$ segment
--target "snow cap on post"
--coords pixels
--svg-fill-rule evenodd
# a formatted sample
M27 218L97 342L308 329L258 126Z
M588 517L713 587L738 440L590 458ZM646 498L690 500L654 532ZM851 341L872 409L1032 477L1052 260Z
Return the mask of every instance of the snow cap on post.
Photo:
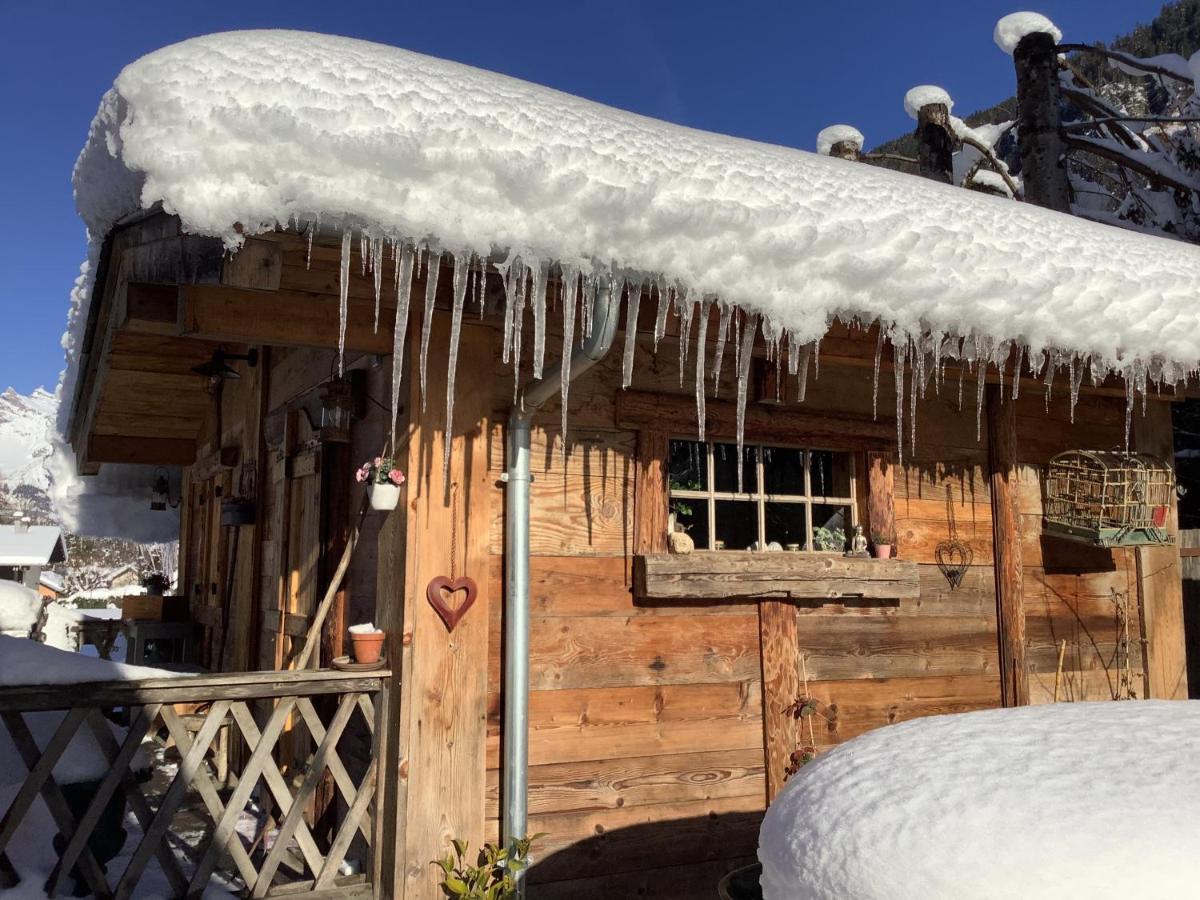
M1050 19L1038 13L1030 12L1015 12L1001 18L994 27L993 40L1002 51L1011 56L1023 37L1033 33L1049 33L1056 44L1062 41L1062 32Z
M865 140L863 134L853 126L844 124L830 125L822 130L817 134L816 145L817 153L821 155L830 155L835 145L840 144L850 145L857 153L862 150Z
M924 107L935 104L940 104L945 106L948 112L953 108L953 101L949 95L943 88L933 85L919 85L912 88L904 95L904 107L907 114L914 120L918 119L920 110Z

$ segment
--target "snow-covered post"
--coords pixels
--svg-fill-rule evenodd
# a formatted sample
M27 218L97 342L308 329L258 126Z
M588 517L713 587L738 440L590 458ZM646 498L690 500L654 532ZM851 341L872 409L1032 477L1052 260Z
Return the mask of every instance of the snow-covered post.
M1050 20L1036 13L1021 12L1005 16L995 25L994 38L999 47L1012 55L1016 72L1018 109L1018 145L1021 157L1025 200L1060 212L1070 212L1070 193L1066 165L1067 143L1061 126L1059 69L1057 45L1063 35Z
M819 132L817 138L817 150L818 154L854 161L859 161L865 138L858 129L849 125L840 124L826 127Z
M956 141L950 121L950 113L953 103L946 91L939 87L931 85L920 85L909 90L904 97L905 110L917 122L916 135L918 142L918 172L923 177L948 184L953 182L953 155Z

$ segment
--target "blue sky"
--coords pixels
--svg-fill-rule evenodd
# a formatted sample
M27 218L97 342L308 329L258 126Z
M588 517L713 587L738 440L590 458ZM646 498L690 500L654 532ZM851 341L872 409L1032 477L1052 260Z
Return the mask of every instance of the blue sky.
M804 0L733 4L708 0L492 2L414 3L401 1L345 3L264 0L225 2L0 0L0 82L7 87L7 114L0 128L0 309L3 313L0 384L26 392L41 384L53 388L63 361L59 341L65 322L67 296L85 253L85 232L74 211L69 174L101 96L124 65L155 48L199 34L241 28L283 27L336 33L378 41L510 74L609 104L700 128L811 150L817 130L836 121L855 124L873 145L912 127L902 108L903 93L917 83L938 83L950 92L961 115L989 105L1013 92L1012 62L991 43L992 26L1001 15L1027 7L1019 0L818 3ZM1031 6L1056 21L1068 41L1108 40L1155 16L1164 0L1045 0Z

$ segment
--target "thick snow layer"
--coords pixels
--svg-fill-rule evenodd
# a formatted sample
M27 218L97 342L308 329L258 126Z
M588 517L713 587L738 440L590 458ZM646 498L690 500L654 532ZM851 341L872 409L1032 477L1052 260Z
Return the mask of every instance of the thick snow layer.
M959 347L943 334L978 340L965 354L1007 359L1011 341L1027 344L1033 353L1049 347L1091 357L1100 372L1115 366L1145 385L1144 365L1174 381L1200 362L1200 248L1108 228L1071 217L889 171L671 125L465 66L352 39L286 31L250 31L206 36L164 48L126 67L105 96L73 174L78 206L91 234L91 252L73 296L71 325L64 342L73 361L83 327L100 238L122 217L159 202L191 231L220 236L233 247L247 234L299 222L354 230L373 240L431 241L463 261L497 250L545 275L553 261L569 272L605 273L671 288L682 306L714 297L763 316L764 333L800 345L821 338L833 316L881 322L896 342L932 335L931 353ZM70 363L61 394L70 398L76 376Z
M953 107L953 101L949 94L941 87L934 85L919 85L907 90L904 99L904 108L907 114L915 121L918 117L920 109L928 105L939 104L945 105L949 112Z
M1134 701L1053 705L926 718L878 729L840 746L802 768L769 808L761 828L759 854L765 900L961 900L965 898L1178 898L1194 896L1200 873L1195 837L1200 829L1200 758L1192 751L1200 726L1200 702Z
M998 47L1007 54L1011 55L1022 38L1031 33L1048 33L1052 36L1056 44L1062 41L1062 32L1051 20L1041 14L1033 12L1015 12L1000 18L994 29L993 38Z
M187 677L167 670L108 661L50 647L36 641L0 635L0 687L36 684L49 685L105 681L136 680L153 678Z
M861 151L865 141L863 134L854 126L842 124L828 126L818 133L816 141L816 152L821 155L828 155L835 143L848 142Z
M0 580L0 633L14 637L28 637L35 624L42 605L42 599L37 591L17 582L8 580Z
M49 466L52 479L50 496L62 525L71 533L93 537L117 537L143 543L169 542L178 539L179 515L177 510L154 511L149 508L151 484L159 467L130 464L105 464L98 475L82 477L77 474L76 459L73 450L61 440L55 440ZM178 496L178 475L171 473L172 496Z

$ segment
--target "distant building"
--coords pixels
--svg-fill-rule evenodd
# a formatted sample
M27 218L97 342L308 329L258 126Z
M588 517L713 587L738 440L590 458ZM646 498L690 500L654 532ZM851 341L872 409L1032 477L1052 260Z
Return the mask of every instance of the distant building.
M105 587L112 588L137 587L141 585L141 575L140 570L134 563L127 563L104 574L101 581Z
M56 526L31 525L22 520L12 524L0 525L0 579L19 582L32 589L37 589L44 569L49 566L67 560L61 529Z
M40 595L47 600L56 600L64 595L66 588L66 581L64 576L56 572L50 571L43 571L39 578L37 588Z

